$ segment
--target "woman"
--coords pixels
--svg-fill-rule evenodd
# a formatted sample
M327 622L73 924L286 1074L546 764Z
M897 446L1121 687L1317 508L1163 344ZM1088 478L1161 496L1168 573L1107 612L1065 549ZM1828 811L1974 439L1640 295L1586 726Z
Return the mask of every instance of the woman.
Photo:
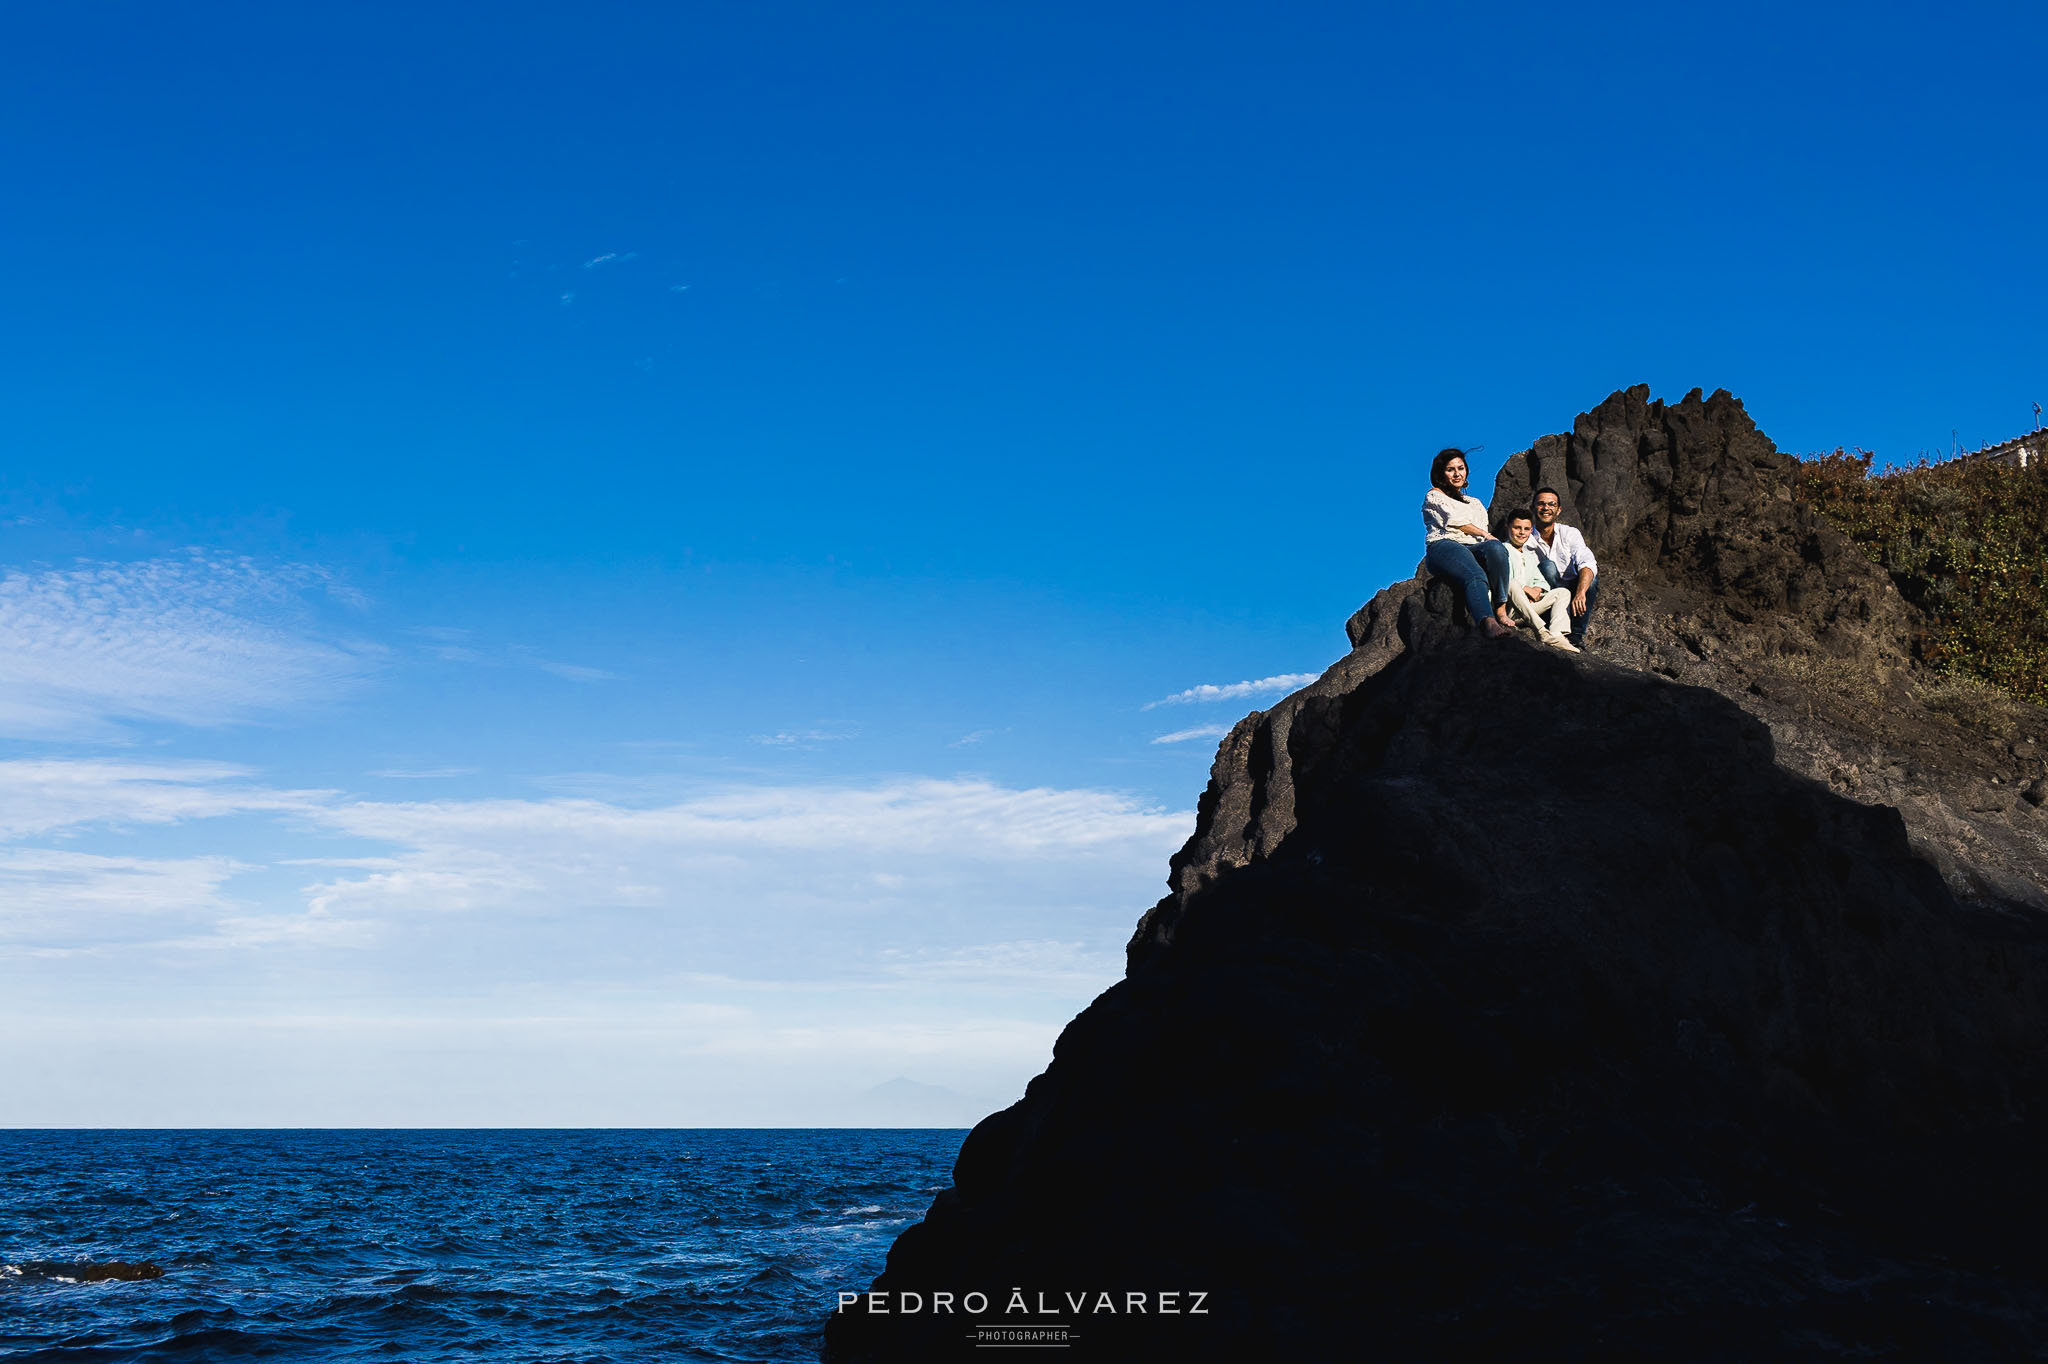
M1432 460L1429 489L1422 510L1426 533L1425 564L1430 572L1461 589L1470 616L1492 639L1513 635L1513 623L1506 604L1509 563L1505 546L1488 531L1486 507L1463 492L1470 475L1463 450L1447 447Z

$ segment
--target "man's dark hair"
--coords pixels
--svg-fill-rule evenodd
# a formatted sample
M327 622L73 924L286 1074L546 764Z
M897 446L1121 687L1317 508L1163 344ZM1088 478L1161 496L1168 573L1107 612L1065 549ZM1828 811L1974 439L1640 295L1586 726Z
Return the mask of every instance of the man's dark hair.
M1558 500L1561 506L1562 499L1555 489L1547 486L1536 489L1532 494L1532 505L1537 497L1539 497L1547 493Z
M1468 488L1470 480L1470 462L1464 449L1449 447L1439 451L1432 461L1430 471L1430 484L1455 499L1467 495L1451 487L1445 480L1444 471L1450 461L1456 459L1466 462L1468 470Z

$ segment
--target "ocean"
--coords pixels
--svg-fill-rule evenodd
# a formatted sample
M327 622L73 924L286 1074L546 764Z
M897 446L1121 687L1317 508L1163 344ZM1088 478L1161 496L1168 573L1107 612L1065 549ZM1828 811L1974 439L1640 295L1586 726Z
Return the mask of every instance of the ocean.
M865 1290L895 1238L947 1183L964 1132L957 1130L524 1130L0 1131L0 1356L14 1364L158 1364L180 1360L573 1362L814 1360L838 1291ZM75 1265L144 1260L163 1268L160 1279L84 1282Z

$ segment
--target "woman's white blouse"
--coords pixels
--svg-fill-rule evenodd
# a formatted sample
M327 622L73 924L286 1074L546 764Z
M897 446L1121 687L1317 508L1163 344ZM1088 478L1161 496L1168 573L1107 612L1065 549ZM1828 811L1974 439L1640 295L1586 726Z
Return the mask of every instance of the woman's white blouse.
M1431 487L1424 500L1422 511L1425 528L1425 544L1444 538L1464 544L1480 544L1482 537L1454 529L1458 525L1486 526L1488 519L1485 505L1471 497L1456 498L1435 487Z

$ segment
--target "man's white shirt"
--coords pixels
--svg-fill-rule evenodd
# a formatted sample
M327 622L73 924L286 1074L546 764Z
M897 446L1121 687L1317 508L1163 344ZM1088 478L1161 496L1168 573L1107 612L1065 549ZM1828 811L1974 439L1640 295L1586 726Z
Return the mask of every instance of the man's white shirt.
M1560 522L1553 525L1554 543L1546 543L1540 529L1532 533L1528 545L1548 563L1566 585L1573 584L1580 569L1590 569L1597 577L1599 569L1595 559L1578 530Z

